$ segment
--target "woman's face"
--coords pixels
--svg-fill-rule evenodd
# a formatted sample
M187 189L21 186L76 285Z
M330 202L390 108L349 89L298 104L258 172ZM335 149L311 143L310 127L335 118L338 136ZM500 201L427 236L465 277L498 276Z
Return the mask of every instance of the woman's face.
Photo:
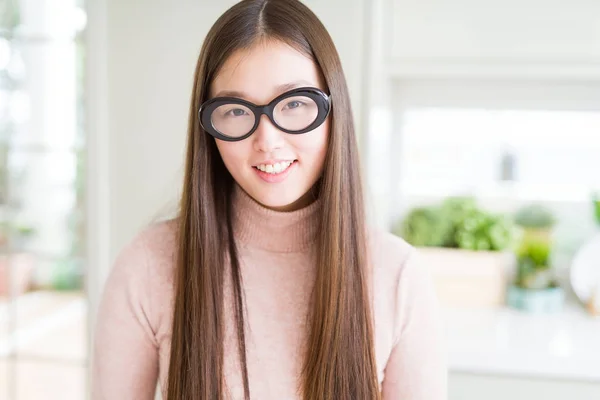
M321 175L326 154L329 131L329 118L322 124L313 130L302 134L289 134L278 129L266 115L262 115L257 130L248 138L235 142L231 142L215 139L218 149L226 167L241 188L259 203L271 209L286 211L298 209L305 206L311 202L311 189ZM211 85L211 98L226 96L238 97L258 105L268 104L277 96L294 88L307 86L325 90L318 68L312 60L291 47L279 41L267 41L256 45L249 49L235 52L226 61Z

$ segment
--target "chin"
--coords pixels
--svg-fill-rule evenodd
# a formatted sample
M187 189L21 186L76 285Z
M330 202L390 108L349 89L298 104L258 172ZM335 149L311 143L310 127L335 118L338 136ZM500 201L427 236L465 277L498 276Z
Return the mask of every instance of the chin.
M270 196L258 196L257 201L266 207L277 210L288 211L292 208L294 208L294 204L297 203L301 196L299 195L297 196L293 195L283 196L274 194Z

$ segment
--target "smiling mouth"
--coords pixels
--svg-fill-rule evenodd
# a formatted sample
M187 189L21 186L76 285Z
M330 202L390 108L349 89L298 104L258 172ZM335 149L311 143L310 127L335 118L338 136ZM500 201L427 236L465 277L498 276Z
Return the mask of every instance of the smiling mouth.
M279 162L271 164L260 164L252 167L265 173L274 175L279 174L285 171L292 165L298 161L294 160L292 161L287 161Z

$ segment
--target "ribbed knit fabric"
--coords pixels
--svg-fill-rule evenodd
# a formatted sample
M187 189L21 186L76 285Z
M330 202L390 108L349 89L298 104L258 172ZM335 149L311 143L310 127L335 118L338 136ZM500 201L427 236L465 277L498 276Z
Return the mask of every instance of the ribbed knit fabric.
M306 337L308 303L315 276L315 247L318 225L318 201L300 210L292 212L276 212L263 207L236 186L234 198L234 234L238 245L246 305L246 346L251 395L252 400L275 400L300 399L298 391ZM147 228L120 252L106 283L95 323L92 362L92 400L153 400L157 382L163 390L167 382L174 294L173 279L176 244L175 240L176 222L165 222ZM375 349L379 379L384 400L446 400L446 354L435 295L426 269L419 265L417 252L401 239L388 233L370 230L368 245L374 297ZM234 330L231 284L225 284L225 373L229 399L242 399L243 395Z

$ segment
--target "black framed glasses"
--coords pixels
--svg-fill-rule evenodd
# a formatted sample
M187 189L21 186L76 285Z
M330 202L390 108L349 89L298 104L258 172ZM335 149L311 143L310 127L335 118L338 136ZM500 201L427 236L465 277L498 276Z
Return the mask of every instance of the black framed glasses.
M245 139L254 133L259 125L260 119L263 114L267 115L271 122L284 132L291 134L300 134L308 132L320 126L326 120L331 108L331 97L319 89L311 87L304 87L291 90L278 96L266 105L256 105L248 101L234 97L219 97L211 99L202 104L198 113L201 126L207 132L216 138L226 141L237 141Z

